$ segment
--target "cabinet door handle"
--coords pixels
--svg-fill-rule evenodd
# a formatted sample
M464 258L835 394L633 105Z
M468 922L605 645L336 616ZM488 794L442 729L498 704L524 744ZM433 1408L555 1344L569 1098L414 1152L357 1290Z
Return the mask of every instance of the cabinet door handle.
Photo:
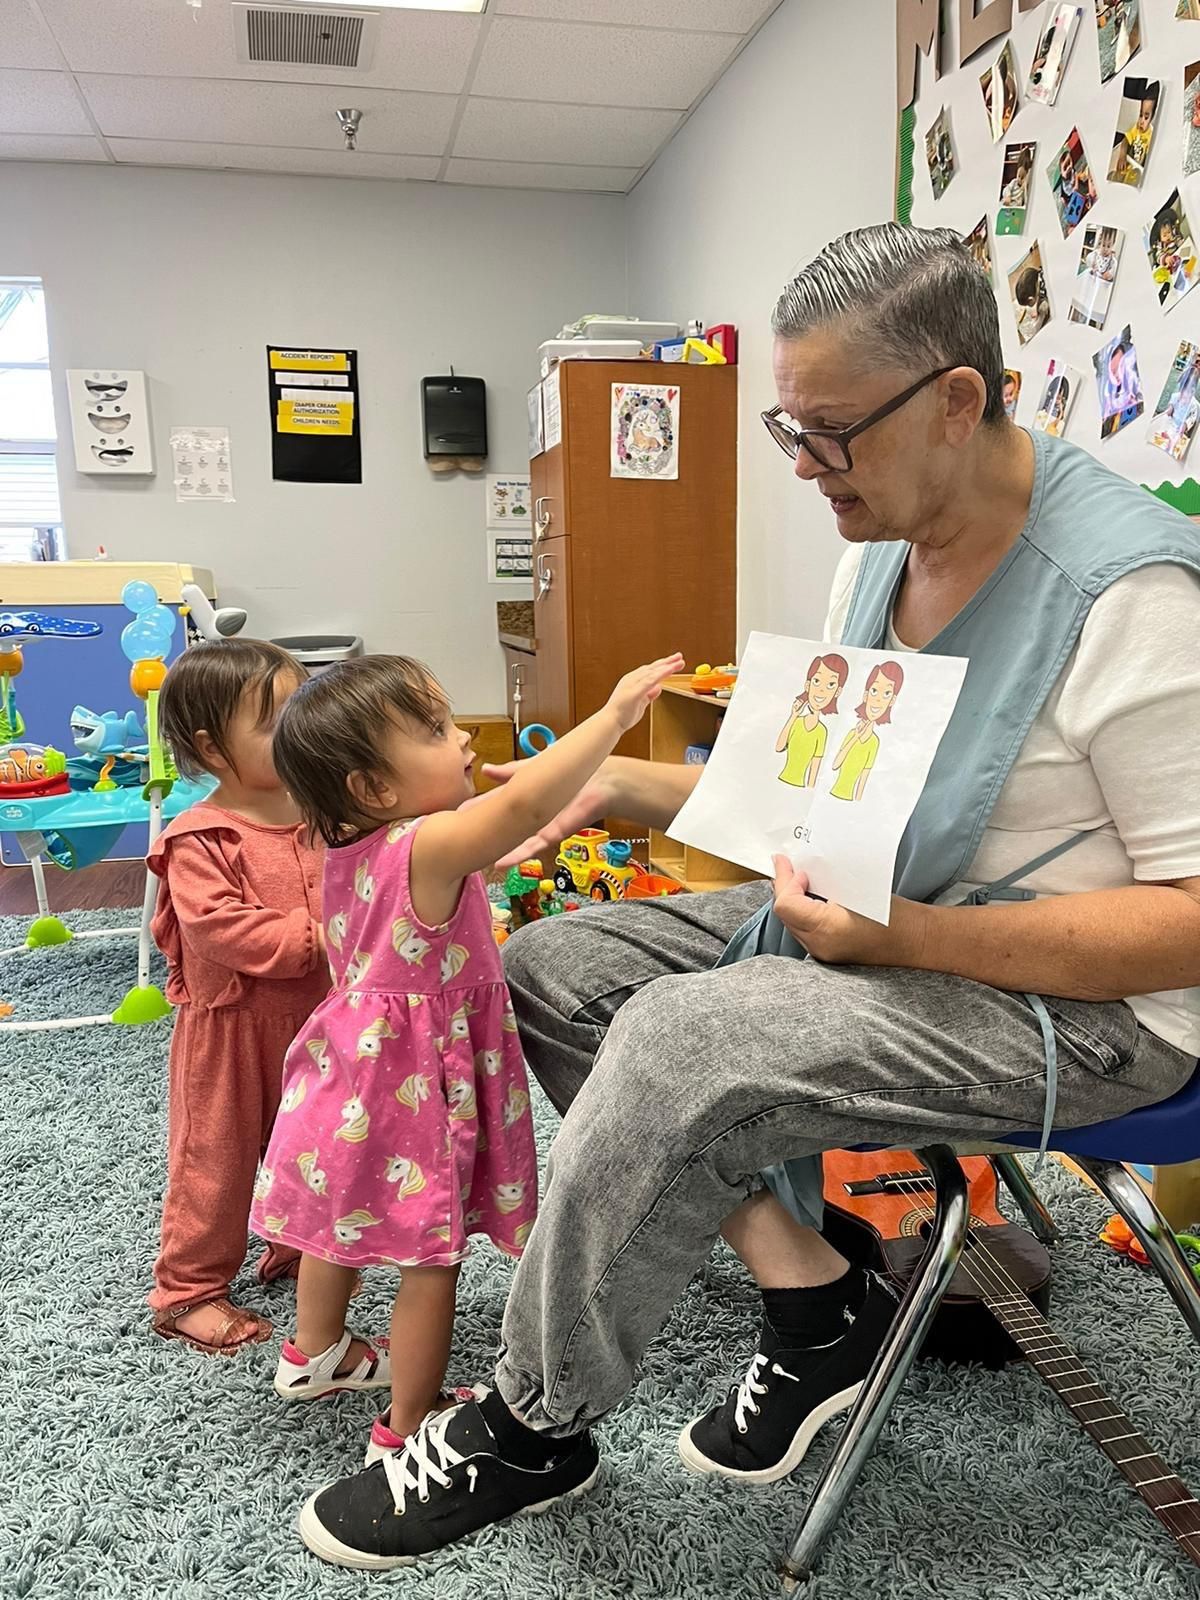
M547 508L551 497L545 496L539 496L535 501L535 519L536 537L539 542L547 535L553 519L552 514Z
M539 583L538 598L544 598L549 592L553 582L553 570L545 556L538 556L538 577Z
M510 671L513 683L519 686L523 681L522 673L523 669L521 663L513 663L510 668Z

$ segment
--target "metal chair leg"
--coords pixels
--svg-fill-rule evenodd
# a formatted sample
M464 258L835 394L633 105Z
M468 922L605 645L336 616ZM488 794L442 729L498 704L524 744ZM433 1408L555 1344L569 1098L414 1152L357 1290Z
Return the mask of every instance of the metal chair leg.
M1132 1229L1181 1312L1195 1339L1200 1343L1200 1285L1164 1217L1133 1176L1119 1163L1103 1159L1073 1155L1071 1159L1093 1180Z
M902 1299L888 1335L849 1414L846 1426L814 1491L795 1538L781 1564L785 1593L791 1593L812 1575L824 1547L883 1428L940 1303L948 1289L962 1251L969 1219L969 1201L962 1170L950 1146L935 1145L916 1153L935 1178L936 1208L928 1245Z
M991 1156L992 1165L1024 1216L1034 1236L1047 1248L1057 1242L1058 1231L1051 1215L1017 1155L1004 1154Z

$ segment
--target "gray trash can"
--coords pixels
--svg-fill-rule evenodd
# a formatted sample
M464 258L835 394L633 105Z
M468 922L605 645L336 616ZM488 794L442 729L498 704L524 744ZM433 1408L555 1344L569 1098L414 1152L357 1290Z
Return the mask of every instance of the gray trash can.
M272 642L293 654L307 669L310 675L317 675L334 663L364 654L363 640L360 636L338 635L306 635L276 638Z

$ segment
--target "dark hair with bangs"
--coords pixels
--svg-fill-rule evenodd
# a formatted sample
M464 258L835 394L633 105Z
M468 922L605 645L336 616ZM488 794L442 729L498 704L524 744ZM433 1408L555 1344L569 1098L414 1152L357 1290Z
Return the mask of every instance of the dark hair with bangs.
M274 763L315 836L334 846L381 825L357 804L346 782L352 773L384 773L380 749L389 727L404 717L433 732L439 729L449 710L449 702L433 674L420 662L404 656L371 655L336 663L303 685L285 706L273 738Z
M306 677L305 670L294 656L275 644L255 639L234 638L217 642L206 642L188 647L168 670L160 697L160 730L182 775L195 778L209 770L194 740L197 733L204 730L223 757L233 765L227 742L229 726L245 696L257 697L258 722L264 724L273 716L276 681L283 676L299 685Z

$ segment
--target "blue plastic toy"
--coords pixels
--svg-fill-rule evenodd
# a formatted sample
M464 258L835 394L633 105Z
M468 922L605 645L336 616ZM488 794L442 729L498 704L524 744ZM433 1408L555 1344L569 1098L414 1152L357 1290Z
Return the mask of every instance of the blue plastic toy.
M556 738L551 729L541 723L534 723L526 726L521 732L518 739L519 748L526 757L534 756L554 743ZM540 745L534 742L535 736L541 740Z

